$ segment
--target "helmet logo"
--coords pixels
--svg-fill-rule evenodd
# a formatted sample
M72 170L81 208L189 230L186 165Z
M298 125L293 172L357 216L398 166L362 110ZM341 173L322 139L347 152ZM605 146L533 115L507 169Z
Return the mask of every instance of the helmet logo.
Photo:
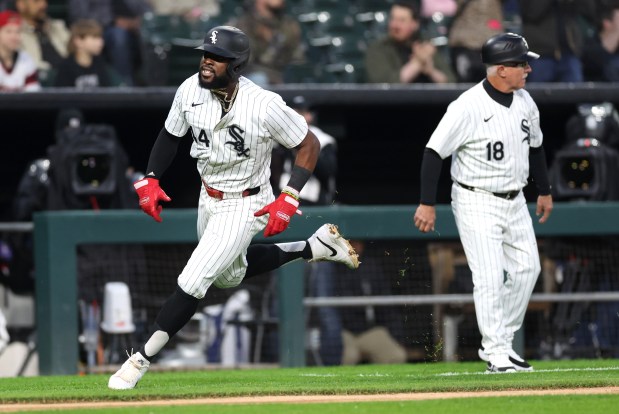
M217 35L218 31L213 31L210 37L211 41L212 44L216 44L217 40Z

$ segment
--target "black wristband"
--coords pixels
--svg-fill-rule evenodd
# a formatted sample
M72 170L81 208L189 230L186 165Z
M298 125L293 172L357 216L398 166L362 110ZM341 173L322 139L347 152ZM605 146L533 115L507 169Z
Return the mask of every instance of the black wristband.
M290 178L288 182L287 186L292 188L298 191L300 191L307 182L312 174L311 171L297 165L295 165L292 169Z

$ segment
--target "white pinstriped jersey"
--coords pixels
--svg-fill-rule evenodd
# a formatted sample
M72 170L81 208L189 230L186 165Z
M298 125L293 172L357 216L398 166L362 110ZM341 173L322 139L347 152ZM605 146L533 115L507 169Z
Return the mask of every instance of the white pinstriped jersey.
M541 147L543 138L539 122L539 110L527 91L521 89L513 93L513 100L510 107L503 106L490 97L481 82L464 93L450 104L445 114L429 140L427 147L433 149L444 159L452 154L451 176L454 181L491 192L505 192L519 190L526 186L529 173L529 147Z
M271 155L273 146L273 140L288 148L298 146L307 134L308 126L304 118L286 105L281 97L275 93L263 89L244 77L240 77L238 91L233 105L228 114L224 113L219 99L210 90L200 87L197 73L183 82L177 91L165 124L166 131L176 136L184 136L190 128L194 141L191 148L191 156L197 159L197 167L202 179L210 186L225 192L240 192L249 188L269 185Z

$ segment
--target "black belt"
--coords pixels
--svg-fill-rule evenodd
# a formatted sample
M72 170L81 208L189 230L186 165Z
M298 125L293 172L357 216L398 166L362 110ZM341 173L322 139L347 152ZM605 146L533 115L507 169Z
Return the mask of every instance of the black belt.
M510 200L515 198L520 192L520 190L516 190L504 193L492 192L487 192L492 194L495 196L506 200ZM466 185L456 181L457 184L463 188L472 191L476 191L476 188L471 186Z

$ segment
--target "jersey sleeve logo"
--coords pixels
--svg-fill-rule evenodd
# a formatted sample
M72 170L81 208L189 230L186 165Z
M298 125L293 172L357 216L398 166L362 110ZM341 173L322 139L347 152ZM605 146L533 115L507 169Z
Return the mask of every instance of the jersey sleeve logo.
M522 119L521 124L521 130L526 134L522 141L523 142L527 141L525 142L530 145L530 127L527 119Z
M230 145L235 152L236 150L237 156L243 156L249 158L250 149L245 147L245 143L243 135L245 131L237 125L234 124L228 127L229 134L233 139L225 142L226 145Z

